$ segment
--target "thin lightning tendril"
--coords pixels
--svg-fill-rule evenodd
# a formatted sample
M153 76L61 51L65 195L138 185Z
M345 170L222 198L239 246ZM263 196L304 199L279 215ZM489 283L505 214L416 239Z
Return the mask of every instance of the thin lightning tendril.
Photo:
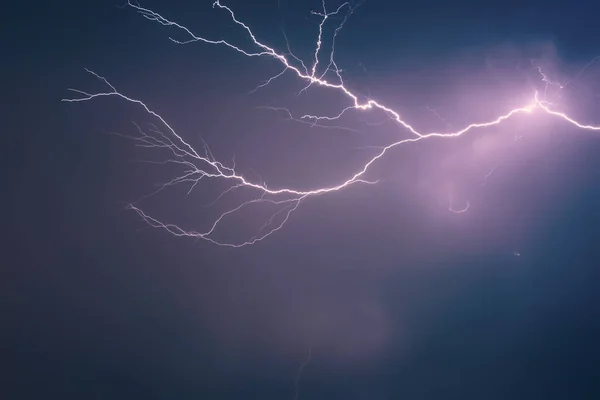
M309 346L308 349L307 353L306 358L301 364L295 377L294 384L295 391L294 395L293 400L298 400L300 395L300 387L299 385L301 376L303 371L310 362L312 358L312 346Z
M225 11L236 25L243 29L256 47L254 51L245 50L223 39L214 40L198 36L186 27L170 20L151 10L128 1L127 5L137 11L142 17L162 25L175 28L186 35L186 40L169 39L178 44L188 44L198 42L225 46L247 57L269 57L280 63L284 69L257 87L254 91L258 90L289 71L307 84L301 91L305 91L313 85L337 91L346 97L351 104L332 116L305 115L295 118L289 110L280 107L291 119L318 127L320 121L334 121L351 111L381 110L399 126L409 131L414 136L377 148L378 152L351 176L337 185L306 190L301 190L285 187L272 189L263 182L257 183L236 172L235 159L230 167L215 159L208 146L204 143L204 154L199 153L175 131L165 119L143 102L119 92L106 78L88 69L86 71L104 83L110 90L102 92L90 93L75 89L68 89L82 97L62 99L66 102L82 102L105 97L116 97L139 106L156 119L167 129L165 133L153 125L146 132L136 123L137 135L124 135L134 140L137 146L149 148L162 148L170 152L174 158L164 161L182 166L186 169L183 174L160 186L152 195L168 187L186 182L191 183L189 194L202 179L218 179L231 182L231 186L217 197L211 205L230 193L244 188L256 192L258 196L224 212L215 220L208 230L201 232L183 229L177 225L162 222L146 213L134 203L129 205L150 226L164 229L176 236L186 236L205 240L220 246L241 247L259 242L281 229L301 203L307 198L338 191L355 184L375 184L379 181L369 181L365 177L368 170L391 149L401 145L433 138L454 138L476 129L500 124L518 114L531 114L537 110L559 118L581 129L599 131L600 127L581 123L564 113L552 109L552 104L541 98L536 90L529 104L511 110L491 121L472 123L457 131L444 133L439 132L421 133L401 118L398 112L370 98L361 103L359 96L346 87L334 58L336 37L356 7L347 2L338 7L335 11L327 12L324 0L322 4L322 11L313 11L312 15L320 17L313 61L310 68L293 53L286 36L287 52L281 53L258 40L248 25L238 20L232 9L216 0L212 7ZM279 207L250 239L236 243L217 240L213 235L222 222L229 216L249 206L263 203ZM322 72L319 72L324 26L329 18L346 11L345 16L334 31L328 62ZM536 67L545 85L545 91L551 84L563 88L569 84L562 85L549 79L540 68ZM466 212L471 204L459 210L452 208L452 195L449 210L456 213ZM599 58L597 57L584 67L580 74ZM326 78L332 72L336 81L331 81Z

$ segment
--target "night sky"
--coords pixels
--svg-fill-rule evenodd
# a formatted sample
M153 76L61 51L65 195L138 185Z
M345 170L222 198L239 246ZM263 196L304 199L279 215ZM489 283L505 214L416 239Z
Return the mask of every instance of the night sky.
M172 166L137 162L164 159L164 153L135 147L131 141L107 133L134 133L133 123L158 123L140 108L113 97L80 103L61 103L71 87L92 92L106 89L84 69L102 74L121 91L152 106L200 151L204 138L217 158L235 162L249 179L263 179L272 187L292 186L304 189L332 185L354 173L374 154L373 149L408 135L378 112L352 113L341 124L352 130L312 128L261 106L288 107L298 115L309 112L329 115L349 104L321 88L296 95L303 86L291 73L256 93L249 92L282 68L270 58L247 58L222 46L194 43L182 46L169 41L169 36L186 39L178 32L147 20L115 0L13 3L5 6L0 21L2 109L3 235L1 256L0 399L294 399L296 388L301 399L600 399L600 133L585 131L541 113L451 139L429 140L395 148L368 174L378 185L359 185L304 201L280 231L249 247L225 248L151 228L126 206L175 176ZM534 60L559 81L571 79L600 52L599 5L592 1L504 2L367 0L353 13L336 40L336 55L346 83L358 92L390 105L423 131L455 129L504 114L544 85L530 61ZM284 51L283 26L297 55L310 61L316 38L320 0L224 1L265 42ZM225 187L203 183L187 196L188 185L169 189L143 203L149 214L199 230L219 216L207 203ZM207 0L147 1L140 3L208 37L229 40L252 50L244 32ZM552 94L558 108L585 123L600 125L600 63L591 66L568 89ZM237 240L260 227L266 216L249 210L225 223L217 238ZM448 211L448 190L451 186L458 209L469 201L470 210L460 215ZM244 192L229 197L230 204L250 199ZM311 357L295 385L297 375L310 350Z

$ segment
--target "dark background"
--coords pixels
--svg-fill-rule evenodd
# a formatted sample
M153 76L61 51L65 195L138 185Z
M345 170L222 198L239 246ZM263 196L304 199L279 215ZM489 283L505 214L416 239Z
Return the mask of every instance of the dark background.
M253 96L246 93L279 69L272 61L245 58L224 48L201 44L177 46L166 39L177 34L109 1L33 2L5 4L0 27L2 102L3 238L1 256L1 399L191 399L294 398L294 378L310 347L313 354L300 379L300 398L388 399L597 399L600 394L599 200L600 136L545 117L527 128L537 132L498 156L502 165L482 189L468 182L488 172L487 160L457 166L453 176L471 196L470 212L456 216L430 191L417 189L437 180L437 156L466 152L472 139L423 143L391 153L374 172L386 178L382 185L353 188L306 202L279 233L254 246L235 250L171 236L150 228L124 206L170 176L166 170L131 162L144 156L128 142L103 133L131 131L130 121L154 122L137 108L114 99L78 104L61 103L69 87L92 91L104 89L83 70L88 67L110 79L121 90L152 105L191 142L204 136L218 156L256 170L272 185L320 186L344 178L364 160L351 148L389 142L399 134L393 125L360 135L305 128L255 106L285 104L300 87L290 76ZM468 119L504 113L511 104L488 93L512 92L521 70L511 63L542 57L567 77L600 52L600 33L595 2L407 2L368 0L353 15L339 38L339 60L356 86L410 114L432 100L459 127ZM281 47L280 21L301 55L309 57L316 26L309 14L320 3L272 1L227 3L268 42ZM243 37L209 1L148 2L141 3L192 27L198 34L244 41ZM598 69L591 68L560 104L580 120L598 124ZM161 217L189 222L207 212L176 190L150 205ZM512 139L522 119L490 133ZM482 114L466 106L474 92ZM308 106L322 101L317 91ZM221 235L236 233L232 224Z

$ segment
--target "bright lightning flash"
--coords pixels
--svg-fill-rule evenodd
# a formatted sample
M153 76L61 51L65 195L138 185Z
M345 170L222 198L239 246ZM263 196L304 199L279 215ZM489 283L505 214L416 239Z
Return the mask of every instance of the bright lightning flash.
M160 122L166 131L154 127L147 132L137 125L137 134L130 137L143 147L166 149L172 156L164 162L177 164L186 168L184 174L161 186L159 190L185 182L192 183L192 190L203 178L223 180L230 183L230 187L220 195L217 199L237 189L245 188L255 192L256 196L223 213L203 232L186 230L176 225L162 222L146 213L135 204L130 205L146 223L154 227L162 228L174 235L203 239L221 246L240 247L253 244L264 239L280 229L304 200L310 197L338 191L355 184L376 184L364 177L371 166L393 148L405 144L435 138L454 138L477 129L499 124L518 114L531 114L538 111L560 118L582 129L600 131L600 127L579 123L564 113L551 109L552 105L539 97L538 92L533 93L530 103L511 110L491 121L472 123L457 131L444 133L420 133L392 109L372 99L360 103L359 96L346 87L334 58L335 39L355 7L347 2L332 11L328 11L323 0L321 11L312 11L313 15L320 17L317 39L311 67L307 67L304 62L293 54L288 43L288 52L279 52L258 40L248 25L238 20L232 9L217 0L212 6L227 13L235 24L244 30L253 43L255 50L245 50L225 40L213 40L198 36L186 27L174 22L151 10L128 1L127 5L147 19L183 32L187 40L169 39L179 44L198 42L225 46L248 57L269 57L282 65L283 71L268 80L256 89L262 88L288 71L306 83L303 91L314 85L336 91L348 98L350 104L334 116L303 115L297 119L315 125L320 121L332 121L351 111L381 110L402 127L410 132L413 136L392 143L380 149L378 153L345 180L335 185L303 191L285 187L275 189L269 188L263 183L253 182L236 172L235 162L230 167L216 160L206 145L203 153L199 153L176 132L165 119L143 102L121 93L108 80L92 71L86 70L105 84L109 90L97 93L89 93L74 89L68 89L82 96L75 98L62 99L67 102L81 102L104 97L116 97L142 107L145 111ZM227 217L245 208L259 203L269 203L277 209L253 237L239 243L225 242L214 239L214 233ZM324 27L329 18L340 13L346 14L334 31L332 45L325 65L322 54L322 40ZM549 85L563 86L551 80L538 68L547 89ZM468 206L459 211L450 207L453 212L462 213L467 211ZM328 80L325 76L333 76L335 80Z

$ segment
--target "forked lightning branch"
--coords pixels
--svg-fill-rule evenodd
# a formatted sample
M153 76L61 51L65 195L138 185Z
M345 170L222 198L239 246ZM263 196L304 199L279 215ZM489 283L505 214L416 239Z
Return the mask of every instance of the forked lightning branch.
M129 136L141 147L163 149L169 156L163 162L183 166L184 172L161 186L159 190L180 184L189 184L192 191L204 180L223 180L229 187L217 199L245 188L244 200L216 217L213 222L202 230L190 230L158 219L143 211L137 203L129 205L147 223L153 227L161 228L176 236L186 236L205 240L221 246L240 247L256 243L270 236L282 228L296 209L308 198L342 190L357 184L372 185L378 181L366 179L367 171L393 148L424 140L448 140L469 133L476 134L478 129L500 124L519 114L530 115L544 113L551 117L561 119L583 130L600 131L600 127L579 122L554 107L545 97L545 93L532 92L529 101L520 107L509 110L489 121L476 121L454 132L419 132L395 110L373 99L360 102L358 94L354 93L346 86L335 58L335 40L355 7L348 2L330 11L324 1L320 10L310 12L319 20L314 49L310 60L303 60L292 52L289 45L283 51L272 48L261 39L257 38L248 24L239 20L233 10L217 0L213 5L215 12L226 13L234 24L251 40L252 47L245 48L223 39L199 36L190 29L156 12L131 2L126 5L150 21L177 31L184 39L170 39L175 43L181 45L191 44L224 46L247 57L263 57L281 65L282 71L257 87L263 87L285 74L291 74L304 83L303 92L314 86L341 93L347 100L347 106L342 108L334 115L295 115L287 110L293 118L313 124L340 119L346 113L380 110L386 114L403 130L410 134L407 138L390 143L379 150L373 157L353 171L348 171L346 179L324 187L319 187L308 190L298 190L292 185L274 188L238 173L235 163L227 163L217 160L206 145L201 151L194 148L150 105L119 91L108 79L90 70L86 70L106 86L106 91L91 93L76 89L69 89L77 97L62 99L67 102L83 102L105 97L113 97L137 105L156 121L151 129L144 129L140 126ZM224 241L215 239L215 233L232 215L263 203L269 203L276 210L256 230L256 234L239 242ZM324 29L329 23L336 24L329 49L324 49L323 42ZM550 85L567 86L554 82L538 69L542 81L547 89ZM248 200L248 192L253 192L254 196Z

